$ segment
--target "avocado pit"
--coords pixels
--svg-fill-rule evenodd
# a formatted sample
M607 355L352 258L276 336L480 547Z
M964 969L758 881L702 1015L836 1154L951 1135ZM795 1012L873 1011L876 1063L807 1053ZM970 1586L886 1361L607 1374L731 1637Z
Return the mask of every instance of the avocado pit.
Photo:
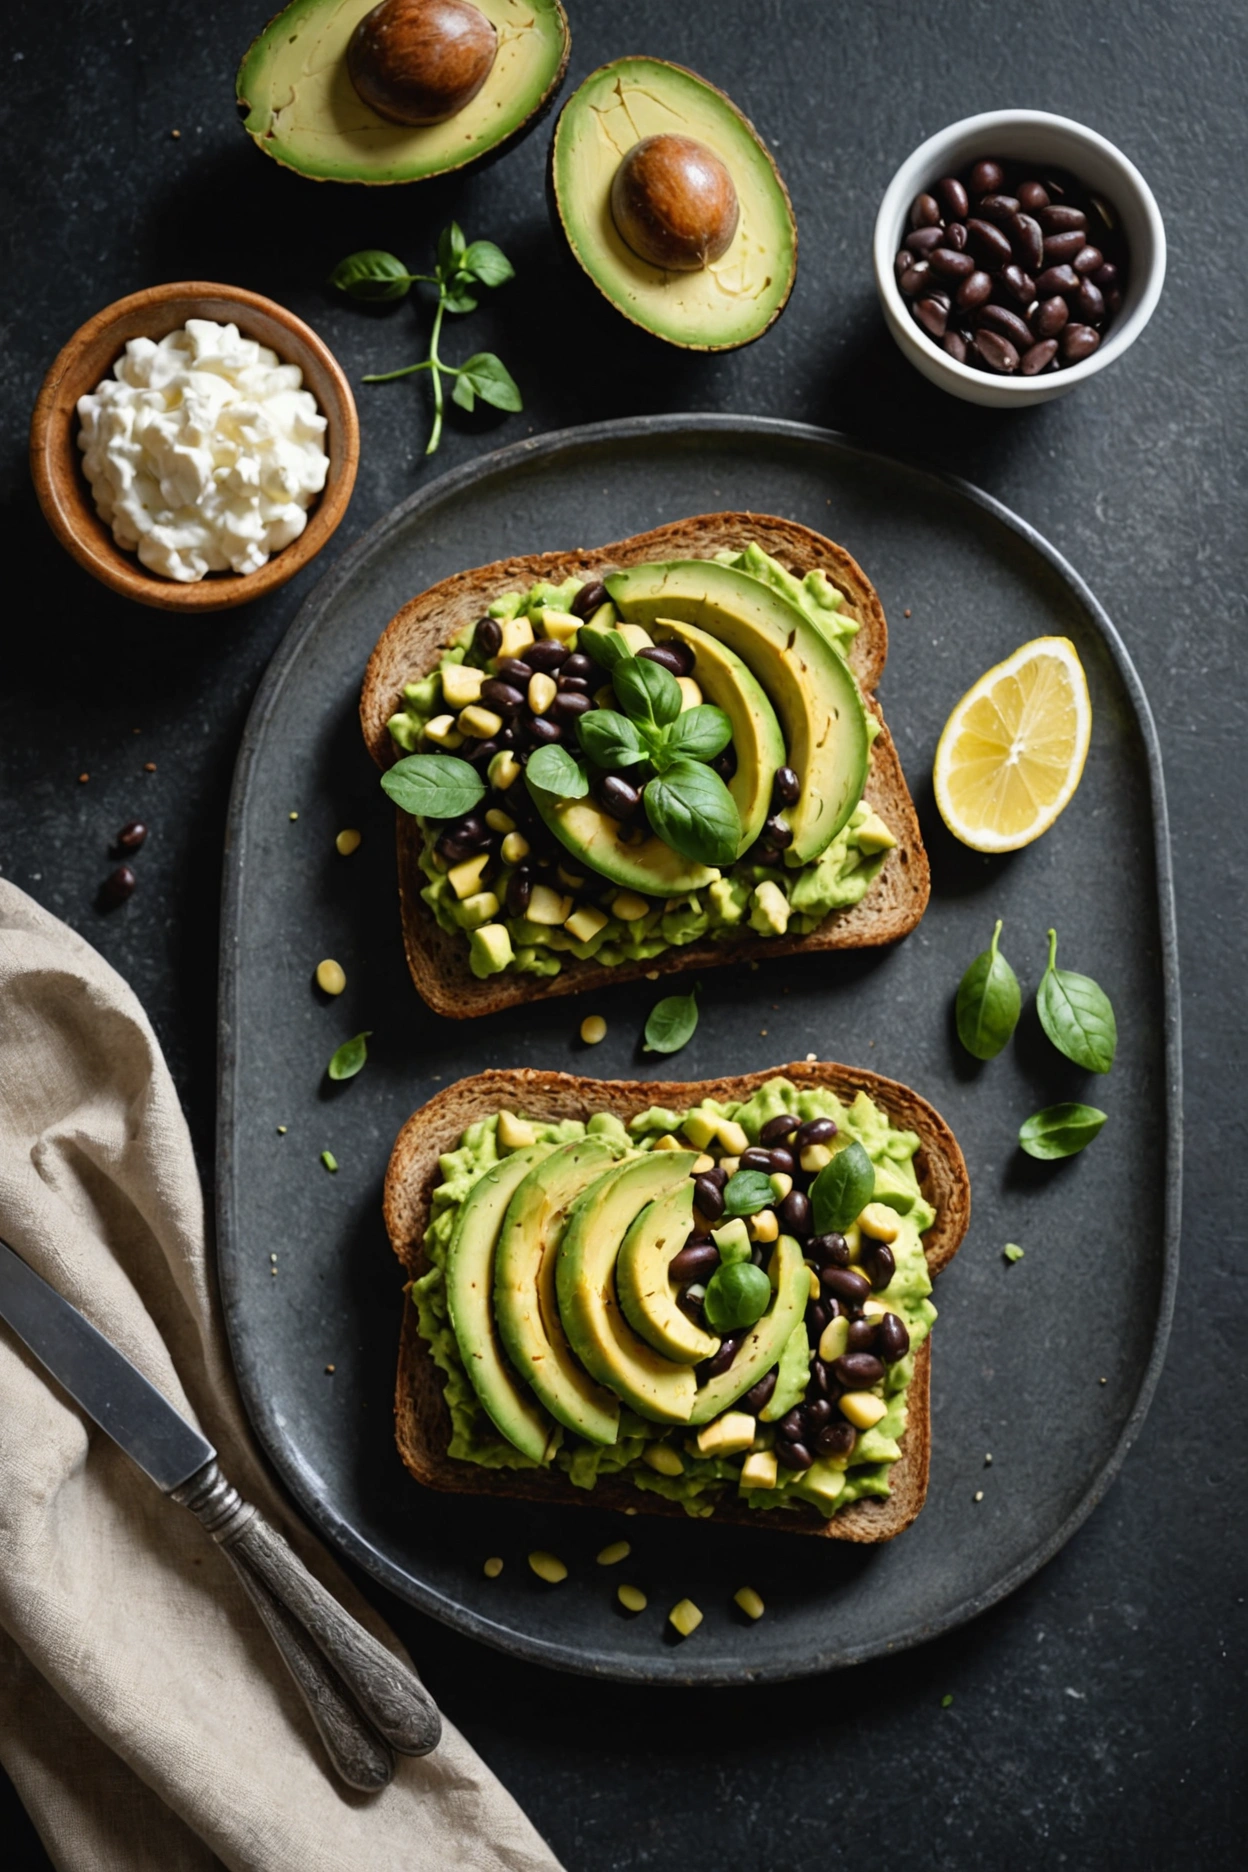
M414 127L443 123L458 114L480 91L491 71L498 49L497 29L471 0L383 0L358 23L347 48L347 72L358 95L374 112L392 122Z
M723 256L734 238L739 223L739 202L732 176L720 157L704 143L684 135L665 133L643 138L626 153L613 178L610 197L613 220L622 239L641 259L669 271L697 272Z

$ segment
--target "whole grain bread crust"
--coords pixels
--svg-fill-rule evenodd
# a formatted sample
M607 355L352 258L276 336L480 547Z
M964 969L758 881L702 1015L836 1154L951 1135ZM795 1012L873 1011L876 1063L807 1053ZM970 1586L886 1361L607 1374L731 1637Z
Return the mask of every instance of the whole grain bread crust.
M724 512L685 519L601 548L513 557L455 574L410 600L387 625L367 665L360 704L361 727L371 756L383 769L401 757L385 726L402 702L403 686L435 668L444 649L503 591L677 557L706 558L753 541L798 577L823 568L861 625L846 655L868 705L882 725L873 749L865 797L898 839L864 901L830 916L806 937L701 942L668 951L654 959L610 967L565 956L558 976L542 978L506 972L480 981L471 974L464 937L441 929L419 895L426 881L418 865L422 837L415 819L396 809L400 902L406 957L416 987L435 1012L454 1018L474 1017L533 1000L584 992L659 971L663 974L803 953L876 946L901 939L919 922L931 893L929 868L916 815L897 753L874 693L885 667L888 639L886 620L875 588L848 552L807 527L781 517L743 512Z
M599 1081L562 1073L524 1069L490 1071L458 1082L439 1093L408 1120L395 1142L384 1186L384 1216L393 1249L410 1279L427 1270L423 1246L441 1154L455 1147L467 1126L504 1109L542 1120L587 1119L597 1112L611 1112L625 1122L655 1103L683 1110L704 1099L744 1100L771 1077L784 1076L800 1089L822 1086L848 1104L861 1089L900 1127L917 1132L922 1142L914 1162L923 1193L936 1209L936 1221L923 1240L930 1273L948 1266L966 1232L970 1213L970 1187L964 1159L953 1133L933 1107L906 1086L879 1075L828 1062L801 1062L711 1082ZM418 1483L442 1491L683 1516L682 1506L615 1476L603 1476L591 1492L575 1488L560 1471L492 1469L447 1457L451 1428L441 1375L417 1329L416 1308L405 1298L396 1390L396 1439L402 1459ZM866 1543L889 1540L914 1521L925 1500L930 1460L930 1337L917 1350L901 1458L890 1470L890 1497L860 1499L827 1521L801 1512L759 1512L729 1499L720 1503L709 1520Z

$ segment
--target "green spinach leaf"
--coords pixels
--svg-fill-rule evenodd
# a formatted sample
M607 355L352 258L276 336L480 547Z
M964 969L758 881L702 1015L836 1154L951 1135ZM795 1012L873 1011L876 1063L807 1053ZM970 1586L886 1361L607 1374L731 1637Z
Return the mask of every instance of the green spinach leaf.
M974 1058L986 1061L996 1056L1008 1042L1018 1022L1021 1005L1020 987L1015 973L998 948L1003 922L998 918L989 948L978 955L965 972L957 992L955 1008L956 1026L961 1043Z
M875 1184L875 1171L867 1152L855 1139L837 1153L817 1175L809 1190L815 1233L844 1232L873 1198Z
M371 1035L371 1030L366 1030L343 1043L332 1056L327 1067L328 1077L334 1081L342 1081L357 1076L367 1060L367 1040Z
M681 1050L693 1036L698 1022L697 987L685 995L675 995L664 998L652 1009L644 1025L645 1052L668 1054Z
M382 775L380 785L395 804L408 813L432 819L456 819L471 811L486 794L486 785L471 764L451 755L408 755Z
M649 781L642 794L649 823L657 835L674 850L693 861L710 866L725 867L734 863L741 840L741 823L736 803L721 778L709 766L681 757L666 772Z
M525 768L526 778L529 784L563 799L574 799L583 797L588 793L589 781L583 769L566 749L556 744L538 747L529 757Z
M761 1170L736 1171L728 1180L723 1190L725 1218L750 1216L769 1206L774 1200L774 1194L769 1177Z
M1100 1074L1110 1071L1115 1056L1117 1039L1115 1015L1108 997L1095 981L1082 974L1056 968L1057 933L1050 928L1048 965L1036 994L1037 1011L1045 1033L1057 1050L1082 1068Z
M1056 1104L1038 1112L1024 1122L1019 1132L1019 1143L1026 1154L1040 1160L1053 1160L1065 1158L1080 1152L1096 1137L1107 1120L1107 1114L1086 1104L1071 1102Z

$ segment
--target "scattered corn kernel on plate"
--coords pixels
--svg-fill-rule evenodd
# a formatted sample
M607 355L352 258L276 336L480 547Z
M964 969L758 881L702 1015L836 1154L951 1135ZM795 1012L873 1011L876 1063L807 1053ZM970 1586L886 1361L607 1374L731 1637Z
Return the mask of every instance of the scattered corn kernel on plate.
M520 443L421 488L340 558L305 602L258 695L236 772L227 867L221 990L218 1230L222 1292L242 1394L267 1453L313 1523L350 1558L415 1606L508 1652L574 1672L671 1684L785 1679L863 1660L945 1632L1004 1597L1056 1551L1103 1495L1146 1411L1168 1332L1177 1250L1180 1130L1174 926L1162 775L1148 706L1121 640L1083 582L1026 524L974 490L862 451L827 432L757 418L637 418ZM536 1066L624 1079L734 1075L813 1054L901 1079L944 1114L966 1154L976 1197L970 1235L937 1285L932 1384L933 1451L927 1504L911 1528L884 1546L860 1547L702 1521L425 1492L404 1471L392 1439L393 1381L403 1295L381 1218L381 1181L394 1137L412 1112L453 1081L493 1066ZM919 809L932 866L933 901L916 932L895 949L787 959L707 975L695 1036L673 1060L644 1054L641 1029L655 1000L693 985L679 976L509 1009L481 1022L442 1021L413 992L399 935L391 812L354 720L362 668L383 624L410 595L465 567L576 542L620 538L683 514L732 508L787 514L845 544L877 585L891 630L882 701ZM1067 641L1086 677L1093 726L1079 787L1045 835L1010 855L971 850L946 831L928 780L943 726L975 680L1036 639ZM1112 1078L1093 1081L1039 1040L1032 1002L1054 922L1067 952L1111 991L1120 1029ZM952 996L998 919L1024 992L1024 1016L1009 1051L983 1066L958 1049ZM1018 1151L1018 1124L1041 1105L1091 1096L1111 1114L1095 1144L1068 1163L1038 1163ZM326 1063L354 1036L367 1043L364 1064L337 1083Z

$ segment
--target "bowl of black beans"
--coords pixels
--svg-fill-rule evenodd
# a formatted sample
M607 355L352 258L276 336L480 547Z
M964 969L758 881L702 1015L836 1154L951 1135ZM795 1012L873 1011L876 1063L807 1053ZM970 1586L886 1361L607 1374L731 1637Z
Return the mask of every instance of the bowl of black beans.
M1152 191L1129 159L1098 133L1067 119L1039 111L1001 111L966 118L929 138L897 171L880 207L873 241L877 287L889 327L903 352L930 380L964 400L998 407L1031 404L1062 396L1122 354L1146 326L1162 290L1166 260L1165 230Z

